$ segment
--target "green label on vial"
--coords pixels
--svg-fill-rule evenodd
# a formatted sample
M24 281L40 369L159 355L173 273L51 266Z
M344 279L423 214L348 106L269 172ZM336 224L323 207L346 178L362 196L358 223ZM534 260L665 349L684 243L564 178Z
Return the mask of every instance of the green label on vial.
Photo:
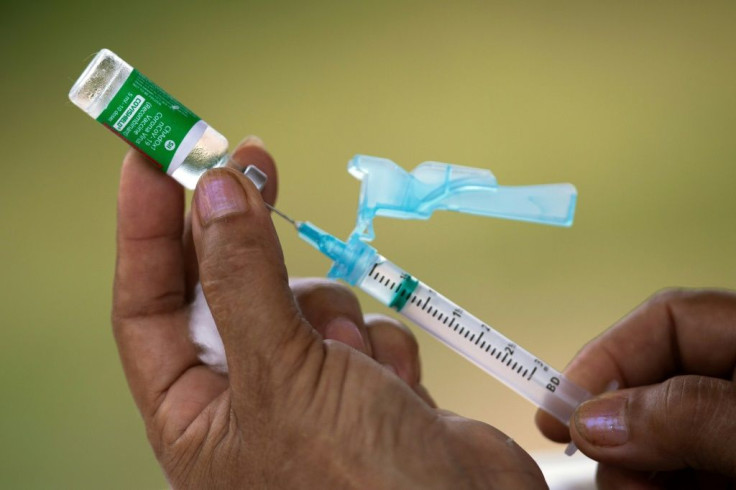
M97 119L154 160L166 171L177 149L186 135L199 120L196 115L136 70L135 69Z

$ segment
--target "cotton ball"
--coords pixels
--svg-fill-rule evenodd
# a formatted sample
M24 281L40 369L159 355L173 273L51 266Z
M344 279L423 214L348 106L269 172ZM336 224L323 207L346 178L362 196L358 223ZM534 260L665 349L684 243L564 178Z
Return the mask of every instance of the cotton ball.
M223 373L227 373L228 369L225 353L224 345L217 329L215 322L205 298L201 285L198 282L195 288L195 298L191 305L189 325L190 333L192 340L199 348L199 359L214 370Z

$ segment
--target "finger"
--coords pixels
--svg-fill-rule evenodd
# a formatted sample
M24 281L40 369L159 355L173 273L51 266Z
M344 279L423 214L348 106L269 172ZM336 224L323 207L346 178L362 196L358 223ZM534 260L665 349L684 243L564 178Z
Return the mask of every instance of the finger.
M574 441L582 452L598 461L635 470L664 471L686 468L694 468L736 477L736 384L730 381L700 376L679 376L653 386L627 389L597 397L582 404L574 414L571 430Z
M256 136L249 136L240 142L235 148L228 162L227 166L243 172L248 166L254 165L267 175L267 181L261 193L265 202L273 205L276 199L278 187L278 176L274 160L266 150L262 140ZM185 220L184 235L184 259L186 270L186 280L188 299L192 300L194 288L199 279L199 273L192 233L191 222L191 213L188 213Z
M140 408L146 413L158 395L164 392L187 367L197 362L195 350L189 341L186 328L181 328L184 322L162 322L157 320L168 315L183 315L186 300L181 237L184 205L184 191L176 182L150 164L143 155L131 149L123 161L118 201L117 253L112 316L114 332L123 365L134 396Z
M381 364L388 366L411 387L417 386L421 380L421 370L419 356L419 348L416 339L409 329L399 321L386 316L373 314L365 317L370 342L373 348L374 359Z
M348 288L330 280L318 278L298 278L290 281L292 291L303 316L324 338L340 341L370 356L372 355L371 344L367 340L367 334L359 301L353 292Z
M565 370L567 377L592 393L599 393L612 381L617 381L620 387L640 386L659 382L676 373L686 373L717 377L732 378L736 359L736 294L728 291L704 290L668 290L653 297L614 326L584 347ZM538 426L546 436L554 440L569 440L567 429L546 413L539 412L536 418Z
M251 135L242 140L236 147L232 154L227 166L243 172L248 166L253 165L266 174L268 178L266 184L261 192L264 201L272 205L275 203L278 190L278 176L276 166L273 158L265 148L263 141L255 135Z
M290 290L279 242L268 212L258 191L246 177L232 169L213 169L201 178L195 191L193 211L193 234L200 266L201 284L225 347L231 383L236 394L244 394L269 381L282 382L309 358L320 360L322 346L318 335L301 317Z
M392 318L382 315L372 314L365 317L368 335L373 351L373 356L376 361L390 369L405 382L431 407L436 408L436 403L421 382L421 365L419 353L419 346L415 336L407 326Z

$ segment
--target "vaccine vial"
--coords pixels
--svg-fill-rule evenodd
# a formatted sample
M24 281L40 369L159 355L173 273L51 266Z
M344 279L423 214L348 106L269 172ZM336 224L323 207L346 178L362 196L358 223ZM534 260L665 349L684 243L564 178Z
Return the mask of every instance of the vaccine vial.
M163 170L189 189L193 189L200 176L208 169L224 166L228 160L228 142L225 137L110 50L102 49L92 60L69 92L69 98L78 107L157 163Z

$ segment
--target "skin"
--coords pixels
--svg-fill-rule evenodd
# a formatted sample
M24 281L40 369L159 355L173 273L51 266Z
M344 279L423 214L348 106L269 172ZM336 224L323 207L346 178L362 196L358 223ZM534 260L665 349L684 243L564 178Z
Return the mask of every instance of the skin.
M250 138L234 151L232 166L241 168L252 162L269 175L269 183L261 195L247 179L233 169L214 169L201 178L195 193L191 220L184 217L184 193L180 187L133 150L126 156L121 175L118 216L118 252L114 291L113 327L126 377L144 422L151 446L173 488L547 488L540 471L528 454L501 432L483 423L438 410L421 385L417 343L406 328L391 319L375 316L364 318L355 296L342 286L318 279L289 282L277 236L264 202L275 201L275 165L259 140ZM196 280L200 281L226 349L229 375L217 374L199 361L188 334L188 307Z
M597 478L600 488L654 489L661 488L733 488L736 484L736 314L736 292L715 290L668 290L654 296L581 350L565 371L565 375L593 393L600 393L611 380L616 380L623 389L596 397L580 406L572 417L569 430L544 412L537 413L537 425L547 437L559 442L573 440L582 452L600 462Z

